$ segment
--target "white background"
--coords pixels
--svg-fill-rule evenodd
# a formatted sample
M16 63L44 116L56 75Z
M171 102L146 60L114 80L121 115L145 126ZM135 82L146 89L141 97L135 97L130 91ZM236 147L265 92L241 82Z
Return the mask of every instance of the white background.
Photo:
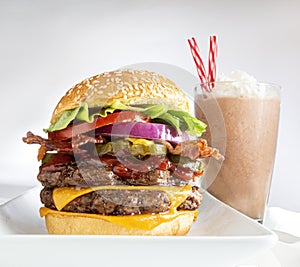
M209 34L217 34L219 38L218 72L229 72L234 69L241 69L247 71L261 81L277 83L282 86L282 105L278 148L269 205L300 211L300 182L299 175L300 125L299 121L300 103L299 71L300 67L300 21L299 17L300 1L241 1L237 0L169 1L36 1L30 0L16 1L0 0L0 52L1 102L0 106L1 118L0 146L1 150L0 173L0 184L13 184L32 185L37 184L36 177L39 165L36 161L37 147L24 145L20 139L29 130L42 135L42 129L48 126L51 114L60 97L73 85L85 78L104 71L118 68L125 65L150 61L163 62L176 65L196 74L194 66L187 42L187 38L195 36L202 50L203 54L207 55Z

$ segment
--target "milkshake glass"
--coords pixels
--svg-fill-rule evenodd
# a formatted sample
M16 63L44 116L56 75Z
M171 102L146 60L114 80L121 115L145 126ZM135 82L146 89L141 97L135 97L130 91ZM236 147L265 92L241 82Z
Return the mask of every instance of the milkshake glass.
M272 176L276 148L280 107L280 86L273 84L261 83L245 81L237 82L224 81L208 85L209 84L196 86L195 95L195 113L197 118L205 121L208 125L207 132L202 136L210 141L213 146L221 146L221 152L226 156L221 166L214 167L214 172L208 172L203 180L203 186L214 196L235 209L256 220L262 222L269 193ZM210 88L214 87L211 93L204 92L205 86ZM222 114L222 118L218 115L212 115L219 109Z

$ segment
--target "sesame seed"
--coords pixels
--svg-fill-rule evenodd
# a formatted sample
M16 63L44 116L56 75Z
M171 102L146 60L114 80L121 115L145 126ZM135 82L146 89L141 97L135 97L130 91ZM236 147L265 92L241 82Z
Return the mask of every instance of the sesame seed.
M90 84L86 84L86 88L87 87L91 90L93 91L96 90L95 86Z
M104 77L110 77L111 75L109 72L105 72L101 75Z
M134 93L132 92L128 92L128 94L126 95L130 96L134 96Z
M129 85L127 86L128 90L133 91L135 90L133 86L131 85Z

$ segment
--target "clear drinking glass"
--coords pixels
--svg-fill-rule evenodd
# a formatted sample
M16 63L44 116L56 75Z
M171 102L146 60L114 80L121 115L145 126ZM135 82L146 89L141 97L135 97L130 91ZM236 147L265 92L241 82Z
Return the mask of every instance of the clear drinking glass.
M221 148L221 152L226 156L221 166L214 167L212 172L208 171L203 179L203 186L209 192L223 202L250 217L258 221L262 222L269 194L275 156L280 110L280 86L273 84L262 83L234 82L217 82L213 84L204 84L198 85L195 89L195 113L198 118L204 121L208 124L208 128L203 137L213 144L212 146ZM204 88L213 88L211 93L206 92Z

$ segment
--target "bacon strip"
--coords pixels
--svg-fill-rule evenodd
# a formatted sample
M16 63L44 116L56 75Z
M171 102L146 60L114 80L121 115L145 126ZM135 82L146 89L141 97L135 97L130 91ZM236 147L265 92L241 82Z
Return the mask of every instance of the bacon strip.
M70 154L72 155L76 151L77 155L78 154L86 155L86 151L79 149L79 147L85 144L90 143L103 143L104 141L103 137L98 137L98 138L82 135L77 136L73 137L71 142L69 141L59 141L49 140L33 134L33 133L29 131L26 136L27 137L23 137L23 142L27 143L28 144L37 144L41 145L40 149L39 147L38 160L42 160L44 157L47 151L56 151L61 153Z
M175 146L175 148L168 142L164 140L159 140L159 142L166 146L168 152L174 155L180 155L184 157L187 157L193 160L195 160L198 158L206 158L211 156L218 160L224 160L224 158L219 152L217 149L209 147L206 140L204 139L200 139L196 140L191 140L182 142Z

